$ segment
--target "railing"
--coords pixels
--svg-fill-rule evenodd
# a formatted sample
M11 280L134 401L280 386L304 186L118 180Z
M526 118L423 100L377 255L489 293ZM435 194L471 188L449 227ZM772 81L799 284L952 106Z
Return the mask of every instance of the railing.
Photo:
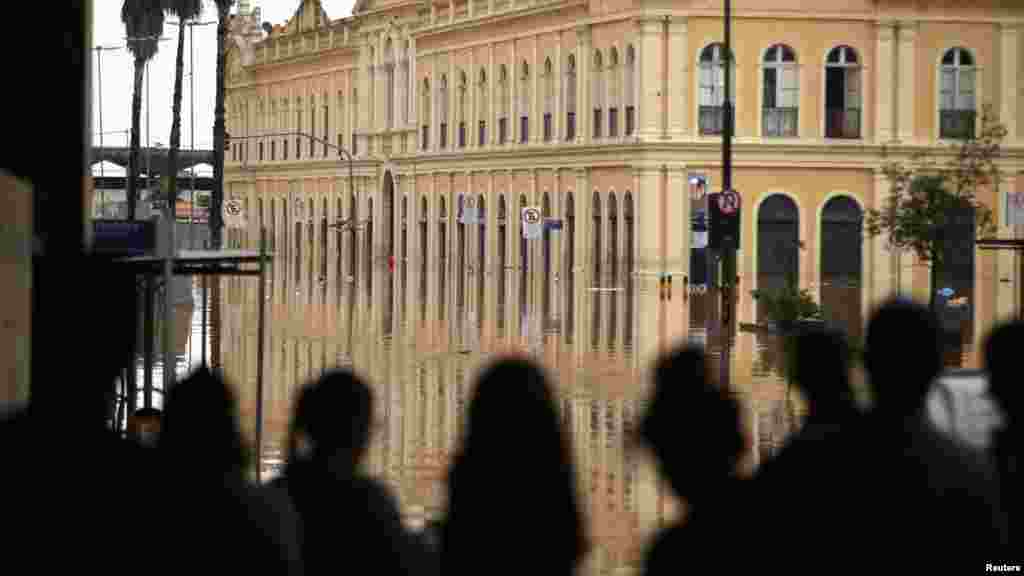
M940 110L940 138L957 139L969 139L975 137L975 127L976 111L972 110Z
M529 116L522 116L520 120L520 143L524 144L528 143L529 139Z
M842 138L853 139L860 138L860 110L855 109L829 108L826 111L826 138Z
M602 138L602 120L603 116L601 108L595 108L593 115L593 138Z
M701 135L718 135L722 133L724 126L724 108L721 106L699 106L699 130Z
M504 117L499 119L499 144L506 144L508 140L508 117Z
M797 136L798 128L798 108L764 108L762 117L763 135L767 137L792 137Z
M628 136L633 134L635 130L635 106L626 106L626 115L625 120L626 124L625 129L625 134Z
M576 117L574 112L567 112L566 137L567 140L574 140L576 136Z
M609 108L609 117L608 136L614 138L618 136L618 112L617 108Z
M447 127L447 123L442 122L440 125L440 134L439 147L444 150L447 146L447 136L448 132Z
M553 136L552 129L552 113L545 113L543 117L543 134L545 142L551 142Z

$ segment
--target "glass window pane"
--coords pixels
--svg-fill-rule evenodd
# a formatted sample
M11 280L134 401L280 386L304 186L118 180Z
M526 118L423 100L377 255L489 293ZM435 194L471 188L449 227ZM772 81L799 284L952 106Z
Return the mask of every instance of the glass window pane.
M764 71L764 81L763 108L775 108L777 104L776 101L777 92L778 92L776 83L777 69L773 68L766 68Z
M857 56L855 51L851 47L846 47L845 49L846 63L857 63Z
M860 109L861 105L860 76L860 70L856 68L846 70L846 86L847 90L846 103L846 107L850 109Z
M942 61L942 65L953 65L955 57L955 50L948 50L944 55Z
M959 64L963 66L974 66L974 61L973 57L970 52L964 49L959 49Z
M782 58L783 62L794 62L796 61L794 52L787 46L782 46Z
M773 62L777 61L778 55L778 46L773 46L768 49L765 55L765 62Z
M839 48L834 48L829 54L827 60L828 63L839 63L840 51L842 50Z

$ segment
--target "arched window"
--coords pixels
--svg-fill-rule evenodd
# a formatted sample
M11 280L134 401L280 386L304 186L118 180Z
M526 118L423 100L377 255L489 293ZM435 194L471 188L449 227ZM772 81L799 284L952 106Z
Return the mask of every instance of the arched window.
M574 304L576 271L575 258L575 216L574 197L572 191L567 191L565 199L565 238L566 242L564 271L566 279L564 296L566 309L565 325L566 340L569 344L573 343L575 319L575 308Z
M976 104L975 100L976 88L976 75L975 60L971 52L964 48L957 47L946 51L942 58L941 69L940 100L940 138L963 139L973 138L975 133Z
M621 103L621 75L619 63L619 56L616 48L612 47L609 53L608 69L609 91L609 98L607 103L608 111L608 136L614 138L619 136L618 115Z
M759 207L757 217L757 290L778 290L790 285L798 285L799 273L799 215L797 206L790 197L780 194L773 194L764 200ZM764 319L764 308L759 306L759 321Z
M498 140L499 144L504 144L508 142L509 120L509 108L511 97L511 84L506 66L502 64L499 71L498 116L499 131Z
M359 112L358 88L354 87L352 88L351 103L353 120L351 134L351 154L355 155L358 154L358 137L356 128L358 127L360 117Z
M309 136L315 136L316 132L316 119L317 113L316 100L316 96L311 96L309 104L309 113L310 121ZM312 138L308 138L309 148L309 158L315 158L315 142Z
M633 344L633 313L634 307L633 294L634 286L632 278L634 267L634 223L633 200L631 192L626 190L623 200L623 240L624 280L626 291L625 297L626 307L624 322L624 343L627 347Z
M372 45L369 50L368 77L368 128L373 129L375 126L375 105L376 101L375 78L375 70L377 67L375 51Z
M521 65L521 83L519 105L520 131L520 143L527 143L529 140L529 104L531 100L530 87L530 70L529 65L524 59Z
M714 135L721 134L724 126L725 78L725 70L728 65L724 47L721 43L713 43L704 48L700 57L700 82L699 123L700 133L704 135ZM731 73L731 80L735 78L734 67L730 67ZM734 81L731 89L736 90Z
M603 64L602 54L600 50L595 50L593 60L592 103L593 108L592 129L593 138L602 138L602 126L604 95L604 76L605 72Z
M325 92L323 99L323 138L324 144L322 145L323 157L327 159L328 153L328 147L327 143L330 142L330 125L329 102L329 95Z
M861 89L861 69L858 56L854 49L848 46L838 46L829 52L826 63L826 100L825 105L826 123L825 130L827 138L860 138L862 98Z
M295 114L296 122L295 129L297 133L301 133L303 130L303 113L302 98L297 98L295 105ZM296 136L295 141L295 155L296 161L302 157L302 139L300 136Z
M627 46L626 55L624 79L624 102L626 114L625 125L625 134L628 136L634 134L636 122L635 97L635 77L636 59L634 46L631 44Z
M464 148L466 144L466 128L467 114L466 105L468 86L466 74L463 70L459 74L458 95L458 107L457 111L458 117L458 148Z
M505 194L501 193L499 197L497 220L497 259L495 267L495 275L498 286L496 298L497 314L496 312L497 327L499 334L504 334L505 327L506 279L505 268L507 264L507 207Z
M394 48L392 39L388 38L385 45L384 59L385 87L385 120L386 128L391 129L394 125L394 109L395 73Z
M481 68L479 72L478 78L477 116L478 114L478 146L485 146L487 141L487 126L489 94L488 89L488 81L485 68Z
M439 144L442 149L447 148L448 122L448 80L447 75L442 74L440 88L438 103L440 114L440 137Z
M414 91L415 87L412 84L411 80L410 49L410 43L407 39L404 43L400 65L402 70L402 83L400 88L402 95L402 118L405 123L409 124L411 119L410 116L412 103L410 91Z
M431 115L431 88L429 78L424 78L421 94L422 101L420 115L422 119L421 136L421 149L425 151L429 149L429 139Z
M595 190L592 195L592 202L591 206L592 222L591 226L592 238L592 287L598 288L603 285L603 237L602 233L603 225L601 198L599 192ZM596 348L600 343L602 302L600 297L594 297L590 299L592 304L591 345Z
M763 75L763 110L762 123L763 135L771 137L782 136L790 137L797 136L798 130L799 88L797 60L794 52L788 45L778 44L769 48L765 53Z
M550 142L553 138L553 123L554 95L554 87L555 77L552 63L550 58L546 58L544 65L544 101L543 124L543 137L545 142Z
M821 212L820 285L820 300L825 320L831 324L841 326L853 340L859 339L862 321L861 306L862 250L862 212L856 201L847 196L836 196L827 201Z
M566 112L566 140L574 140L576 136L576 113L577 87L577 75L576 60L574 54L569 54L566 67L566 96L565 100Z

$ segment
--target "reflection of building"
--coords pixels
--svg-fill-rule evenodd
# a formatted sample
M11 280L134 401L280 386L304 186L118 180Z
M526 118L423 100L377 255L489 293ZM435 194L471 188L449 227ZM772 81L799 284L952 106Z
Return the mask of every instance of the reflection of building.
M720 11L697 7L649 3L541 3L519 0L417 4L362 0L354 17L331 21L314 0L303 0L290 21L263 34L254 20L236 19L228 56L226 106L232 145L227 154L226 195L241 198L250 227L229 233L229 242L253 247L262 228L274 253L272 364L290 384L338 352L330 343L352 329L365 361L415 362L372 352L375 339L408 337L401 321L437 322L441 327L431 346L459 343L469 309L475 311L482 347L553 325L558 337L545 336L543 354L568 382L600 382L586 359L614 351L642 375L658 346L686 336L718 312L710 297L687 296L691 270L689 174L706 174L713 187L719 184L723 85ZM861 215L866 208L880 206L889 189L880 171L883 147L899 156L976 130L980 105L991 101L1009 128L1000 194L1024 187L1020 73L1024 72L1024 42L1017 22L1023 14L976 4L916 12L894 2L822 0L813 13L792 0L736 1L734 29L736 127L734 187L743 195L739 322L752 322L757 315L749 290L781 284L789 273L818 296L830 318L858 334L871 303L898 290L924 299L930 289L928 270L887 251L883 240L862 240ZM972 341L993 321L1020 307L1011 279L1020 257L958 250L957 292L972 301ZM227 316L224 337L245 334L247 344L229 362L252 384L255 329L241 317ZM528 205L564 222L535 244L521 239L520 212ZM755 336L740 336L731 373L738 386L753 386ZM602 435L601 414L611 400L574 411L577 432ZM353 183L334 150L286 132L297 131L343 146L355 155ZM634 509L645 526L655 514L652 485L638 482ZM475 196L482 225L461 224L455 211L467 195ZM354 297L369 320L352 327L342 305ZM658 299L655 273L672 273L672 299ZM616 468L613 484L623 480L622 454L591 452ZM612 410L612 427L621 432L626 418L623 404ZM399 263L393 276L380 264L393 254ZM540 316L535 324L519 321L525 308ZM1002 219L996 192L982 193ZM253 298L237 285L226 298ZM356 224L340 230L328 227L341 218Z

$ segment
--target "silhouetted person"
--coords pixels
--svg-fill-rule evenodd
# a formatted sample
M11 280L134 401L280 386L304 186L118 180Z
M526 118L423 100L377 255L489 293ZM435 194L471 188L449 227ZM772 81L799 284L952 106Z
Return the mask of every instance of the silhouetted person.
M37 573L100 572L110 569L110 543L120 536L119 550L127 554L119 559L126 564L141 563L144 540L137 533L125 533L124 506L142 500L141 452L111 431L109 419L113 415L115 380L129 364L129 352L134 336L135 276L100 258L51 255L33 262L36 287L53 296L64 290L67 299L51 298L31 312L55 319L45 324L63 327L61 333L48 335L49 341L37 338L31 351L34 358L29 403L0 422L0 452L3 456L4 523L11 527L4 545L6 567L29 566Z
M361 474L359 470L370 443L374 405L372 392L361 378L346 370L335 370L303 388L294 407L289 442L289 457L285 472L274 484L290 495L301 518L302 549L308 574L333 574L357 566L372 570L376 574L392 576L423 573L429 568L424 547L403 527L397 501L382 484Z
M993 558L992 552L1005 541L1005 523L1000 510L993 471L979 454L939 433L927 419L925 408L926 395L943 368L942 336L935 316L924 306L898 299L880 306L868 324L866 343L866 365L874 403L860 451L851 459L850 478L846 486L860 497L858 517L847 519L860 523L860 534L871 535L873 559L898 557L900 565L920 567L930 564L948 571L962 561L973 570ZM835 496L850 498L850 493Z
M994 434L993 451L998 465L1001 502L1007 514L1009 526L1010 550L1024 550L1024 498L1021 494L1024 477L1024 389L1021 376L1020 357L1024 350L1024 322L1016 321L997 326L988 337L985 347L985 367L989 375L990 393L997 403L1002 416L1002 427Z
M720 553L724 545L737 546L746 541L744 522L738 517L745 512L746 485L734 475L745 444L742 432L738 405L725 391L707 381L705 355L696 348L680 348L657 360L654 376L654 394L649 408L640 425L640 437L653 452L659 469L677 496L686 502L686 518L657 535L647 551L643 572L648 575L675 574L705 565L710 559L717 563L728 560L730 568L736 568L737 557L721 557Z
M586 548L581 515L577 503L576 477L567 442L552 394L541 369L527 360L506 358L491 365L481 374L468 409L468 431L453 464L449 478L448 508L441 539L441 569L444 576L479 574L498 568L504 574L572 575Z
M301 558L296 537L298 519L284 498L274 499L267 489L249 485L245 476L246 457L238 423L237 400L222 379L202 367L172 387L166 404L157 446L166 479L163 489L153 495L154 500L168 499L166 513L157 520L169 529L162 544L172 546L161 555L160 565L170 573L185 573L196 570L211 573L233 573L302 574Z

